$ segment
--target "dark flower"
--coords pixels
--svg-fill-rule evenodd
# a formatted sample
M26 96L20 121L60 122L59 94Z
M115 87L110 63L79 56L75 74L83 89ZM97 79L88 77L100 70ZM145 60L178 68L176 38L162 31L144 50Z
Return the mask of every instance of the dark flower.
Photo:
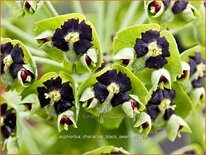
M86 53L86 52L92 45L92 31L91 27L87 24L86 23L84 19L81 23L79 23L79 19L76 19L72 18L65 22L64 23L61 27L62 28L57 28L52 38L53 45L59 49L63 51L74 50L76 53L78 55Z
M205 60L203 59L201 54L197 52L196 52L194 56L190 56L189 59L190 57L189 61L190 69L190 77L192 80L192 84L194 88L201 87L202 87L204 83L205 71Z
M113 94L111 101L112 106L114 107L127 101L131 98L129 96L126 92L130 90L131 90L131 83L129 78L124 73L120 72L119 71L118 75L116 70L109 70L100 76L96 78L98 82L93 86L94 88L96 98L101 102L99 103L103 103L109 94Z
M188 4L188 1L176 1L173 6L172 9L172 11L174 14L178 14L185 10Z
M2 103L4 104L1 104L1 122L2 120L1 125L1 132L4 138L8 138L15 130L16 126L16 114L13 108L8 109L8 105L6 103Z
M158 89L153 93L151 98L148 103L146 107L147 107L147 112L154 121L158 116L160 112L163 112L164 114L164 120L168 120L173 113L174 115L175 109L175 105L171 102L174 100L175 96L175 91L172 89L168 89L164 88L166 89Z
M52 104L54 104L54 107L57 114L59 114L71 108L73 105L72 101L74 101L73 91L69 83L69 82L62 83L62 80L59 76L55 78L52 78L43 83L45 87L38 87L37 89L38 93L38 97L40 102L41 107L43 107L51 103Z
M162 68L166 63L167 65L167 61L165 57L169 57L170 56L169 49L169 44L165 37L160 37L160 32L152 30L149 30L144 33L141 34L142 38L141 39L139 38L136 39L136 43L134 46L134 48L136 52L136 57L139 58L144 56L147 58L146 63L146 67L157 69Z
M14 80L17 76L18 70L19 72L22 68L23 63L24 65L24 55L22 50L17 44L14 48L13 45L10 43L12 42L7 42L9 43L1 44L1 51L2 55L1 60L1 73L5 72L4 71L5 65L8 68L11 75Z

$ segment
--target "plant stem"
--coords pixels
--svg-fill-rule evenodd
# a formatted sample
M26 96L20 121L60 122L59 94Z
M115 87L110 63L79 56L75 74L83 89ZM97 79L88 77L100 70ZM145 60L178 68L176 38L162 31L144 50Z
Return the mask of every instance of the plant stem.
M55 61L51 60L47 58L43 58L35 56L32 57L36 63L49 65L60 68L60 69L65 70L64 66L63 65L63 64L58 63Z
M52 17L53 16L58 16L58 14L54 7L53 6L50 1L45 1L45 3L44 1L45 5L49 11Z
M48 55L43 51L29 46L26 46L29 52L33 55L43 57L47 57L48 59Z
M161 131L155 135L156 136L151 137L150 141L156 141L154 142L159 143L164 140L167 136L167 134L165 130L164 130L162 131Z
M140 6L141 2L135 1L131 2L131 3L127 12L121 25L119 29L120 29L124 28L128 26L130 21L131 21L133 17L136 12L137 8Z
M109 52L109 50L110 46L109 48L110 43L112 40L111 38L114 32L115 24L115 17L118 11L120 5L119 2L114 1L110 1L112 2L109 2L107 10L106 18L105 23L106 24L105 27L106 32L105 33L105 37L103 49L103 53Z
M4 19L2 19L2 23L1 21L2 27L3 27L12 33L16 35L20 38L30 43L35 46L37 46L37 43L33 37L27 33L24 32L24 31L17 27L11 24L11 23Z
M137 24L144 24L145 23L147 19L147 16L144 12L140 17L140 19L139 17L136 23Z
M103 24L105 11L104 6L105 8L105 2L103 1L99 1L97 2L96 3L97 18L97 30L99 37L101 45L103 45L102 42L102 41L104 37L104 26Z
M72 1L72 5L74 9L74 12L83 14L83 12L80 1Z

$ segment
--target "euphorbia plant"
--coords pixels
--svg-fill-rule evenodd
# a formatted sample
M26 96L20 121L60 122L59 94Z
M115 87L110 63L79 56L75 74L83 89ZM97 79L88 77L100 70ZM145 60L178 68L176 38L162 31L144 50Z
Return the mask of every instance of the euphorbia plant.
M203 153L204 147L203 132L204 128L202 111L205 100L205 52L204 43L205 35L194 25L198 25L200 29L204 29L204 22L200 22L204 17L205 5L201 2L177 1L162 1L152 0L139 2L91 2L92 7L96 7L94 16L82 11L81 7L83 3L70 1L64 3L71 4L72 14L67 12L63 15L59 15L50 1L40 1L4 2L12 9L11 13L17 12L18 20L8 21L3 15L1 46L1 87L2 91L0 100L1 106L1 130L2 150L11 153L75 153L98 154L162 153L159 143L167 138L172 142L181 137L191 139L186 143L182 144L182 148L173 151L173 153ZM192 39L185 38L184 28L191 33ZM120 11L129 9L125 16ZM53 4L63 4L63 2L54 2ZM88 9L85 4L84 9ZM25 23L29 20L30 24Z

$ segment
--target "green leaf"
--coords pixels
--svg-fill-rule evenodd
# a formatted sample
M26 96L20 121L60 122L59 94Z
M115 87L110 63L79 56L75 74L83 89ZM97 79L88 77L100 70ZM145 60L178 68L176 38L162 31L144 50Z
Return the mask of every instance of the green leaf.
M172 82L172 87L175 91L176 92L176 96L174 100L174 102L176 106L175 113L183 118L186 118L191 112L193 108L193 104L186 92L185 92L183 88L179 83L175 82L173 84Z

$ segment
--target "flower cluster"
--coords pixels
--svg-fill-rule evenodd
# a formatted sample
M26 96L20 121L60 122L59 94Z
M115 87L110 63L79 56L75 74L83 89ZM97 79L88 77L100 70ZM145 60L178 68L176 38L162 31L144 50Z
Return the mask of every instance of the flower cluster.
M1 104L1 133L3 137L4 138L6 139L7 138L12 134L15 132L16 128L16 114L13 108L9 108L7 104L6 103L2 103L4 104Z
M18 74L18 72L22 72L20 74L23 82L26 83L31 83L34 78L34 74L30 71L26 69L23 65L25 64L24 55L23 51L22 50L18 45L18 44L13 47L12 43L10 42L8 42L4 44L1 44L1 51L2 55L1 64L1 74L3 74L5 72L9 72L13 79L16 79Z
M65 22L61 27L62 28L57 28L52 38L53 45L59 49L65 52L69 51L70 50L74 50L77 55L83 54L86 53L89 48L92 47L92 31L91 27L87 24L86 24L85 20L81 21L81 23L79 23L79 19L76 19L72 18Z
M164 120L169 120L169 119L173 113L174 115L175 110L175 106L173 102L172 101L174 100L175 96L175 91L173 89L169 89L165 88L163 89L157 89L154 93L153 91L152 98L148 101L147 108L147 112L154 121L158 116L161 113L163 113Z
M167 61L165 57L169 57L170 56L169 49L169 44L166 38L164 37L160 37L160 32L152 30L149 30L144 33L141 34L142 38L138 38L136 39L136 43L134 46L134 48L136 52L136 57L139 58L144 56L147 59L146 62L145 66L151 68L157 69L162 68L166 63L167 65Z
M52 78L43 83L44 85L44 87L38 87L37 89L38 93L38 97L40 102L41 107L44 107L49 104L53 105L57 114L60 114L71 108L73 105L74 98L72 89L69 82L66 82L62 83L62 80L59 76L55 78Z
M110 70L95 79L98 81L94 86L93 85L96 98L101 102L99 103L103 103L110 93L111 95L112 93L113 98L112 96L111 103L113 107L114 107L130 99L129 94L128 96L127 91L131 90L131 84L130 80L124 73L120 72L119 71L118 75L116 70Z

